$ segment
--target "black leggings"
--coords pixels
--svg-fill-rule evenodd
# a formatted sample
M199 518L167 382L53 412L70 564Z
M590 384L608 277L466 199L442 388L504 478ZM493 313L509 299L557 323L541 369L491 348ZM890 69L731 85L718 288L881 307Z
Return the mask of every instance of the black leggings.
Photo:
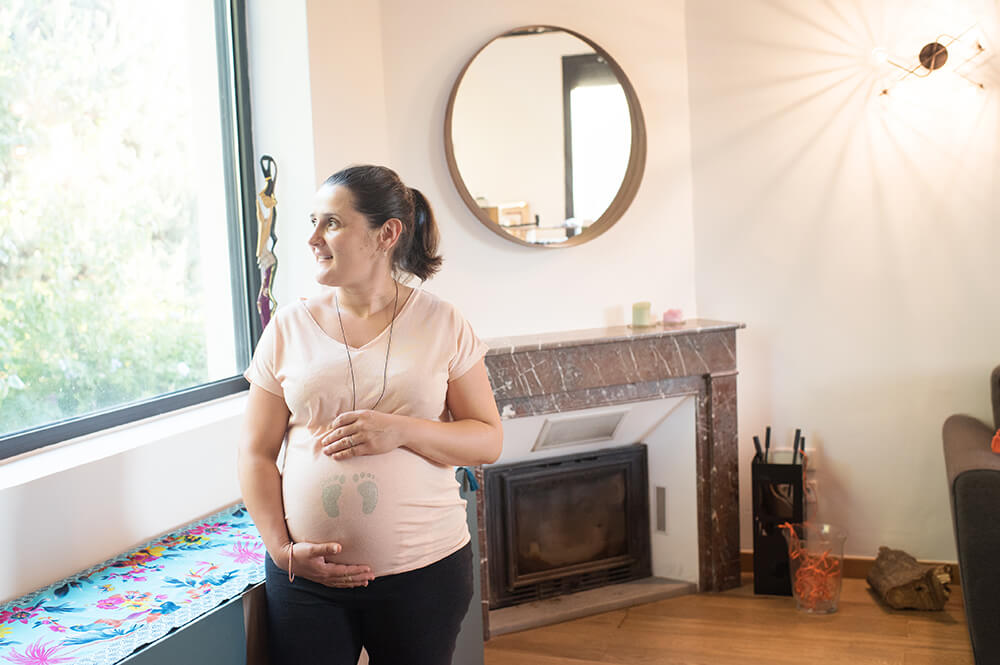
M357 665L362 646L368 651L370 665L450 665L460 627L469 605L473 590L471 544L437 562L417 570L375 579L366 587L343 589L327 587L300 577L290 584L287 575L268 556L265 563L269 647L272 665Z

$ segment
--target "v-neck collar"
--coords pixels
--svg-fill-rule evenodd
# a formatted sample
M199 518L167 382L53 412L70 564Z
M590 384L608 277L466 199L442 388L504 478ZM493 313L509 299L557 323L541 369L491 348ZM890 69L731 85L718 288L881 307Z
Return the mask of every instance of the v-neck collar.
M380 332L365 344L357 347L346 344L346 338L343 342L328 333L313 315L306 303L308 302L304 299L299 301L309 319L313 323L323 336L338 344L347 348L352 351L362 351L378 342L383 336L387 335L390 328L393 324L392 322L384 327ZM400 319L409 308L416 295L422 289L412 288L409 294L397 312L394 320L398 322Z

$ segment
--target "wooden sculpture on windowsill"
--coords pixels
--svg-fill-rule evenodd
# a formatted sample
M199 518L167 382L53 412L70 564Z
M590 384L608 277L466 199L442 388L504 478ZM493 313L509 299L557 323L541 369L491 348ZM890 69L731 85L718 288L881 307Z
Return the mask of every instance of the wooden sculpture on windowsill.
M276 198L274 194L277 175L277 164L270 155L261 155L260 163L265 179L265 186L258 194L256 205L257 210L258 228L256 255L261 276L261 283L257 301L257 307L262 327L266 327L277 304L271 290L277 266L277 259L273 252L277 240L276 233Z
M874 592L889 606L896 609L942 610L950 594L949 584L952 580L952 567L948 564L922 564L906 552L882 546L872 568L867 575L867 581Z

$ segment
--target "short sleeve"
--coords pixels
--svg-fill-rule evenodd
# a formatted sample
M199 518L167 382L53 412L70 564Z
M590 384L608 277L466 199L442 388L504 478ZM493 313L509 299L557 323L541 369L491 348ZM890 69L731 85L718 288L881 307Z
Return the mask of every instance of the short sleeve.
M448 370L448 378L449 382L462 376L474 366L478 361L484 357L489 348L487 344L477 337L468 321L456 309L453 310L452 323L455 336L455 352L449 361Z
M276 359L277 355L278 337L277 325L275 316L265 328L256 346L253 356L244 376L248 381L280 397L284 398L284 393L280 382L277 377Z

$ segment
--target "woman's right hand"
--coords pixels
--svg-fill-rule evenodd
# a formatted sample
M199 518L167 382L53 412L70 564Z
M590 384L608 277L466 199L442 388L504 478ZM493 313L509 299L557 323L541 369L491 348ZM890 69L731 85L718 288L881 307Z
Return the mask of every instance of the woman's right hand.
M375 577L368 565L329 563L328 558L337 555L342 549L340 544L331 542L325 543L295 542L287 544L283 550L283 559L286 564L285 569L296 575L329 587L342 588L364 587Z

